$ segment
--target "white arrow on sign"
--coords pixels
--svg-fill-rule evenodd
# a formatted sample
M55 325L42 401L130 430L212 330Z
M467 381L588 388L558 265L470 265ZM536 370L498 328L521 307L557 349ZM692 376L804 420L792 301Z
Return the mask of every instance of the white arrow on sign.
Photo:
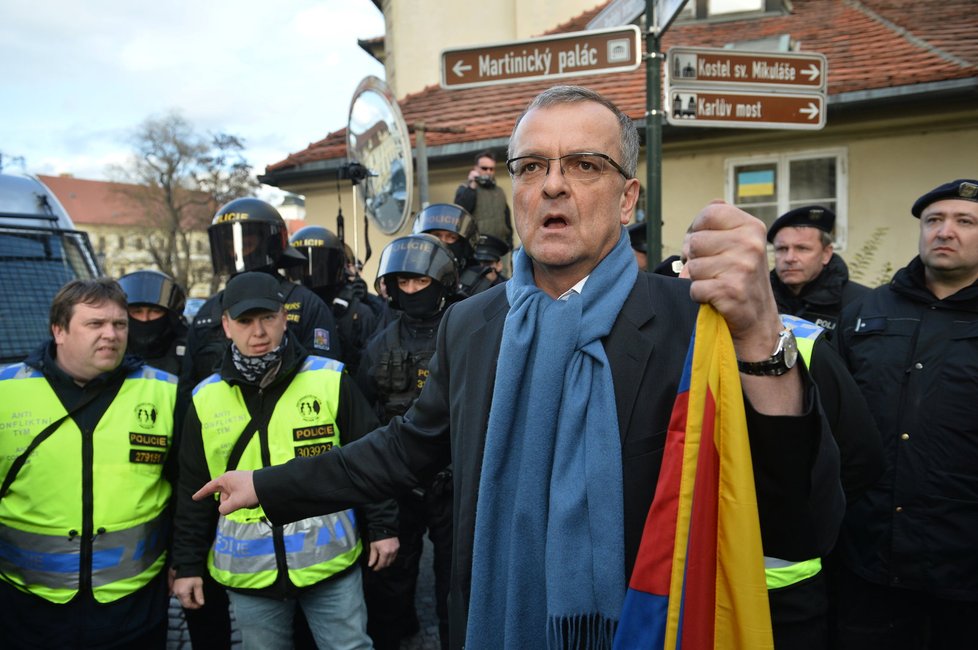
M816 119L819 114L819 108L813 103L809 102L808 106L805 108L799 109L799 112L808 116L809 119Z
M820 75L820 70L814 63L810 64L808 69L800 71L802 72L800 73L809 77L809 81L815 81Z
M464 65L460 59L452 68L453 72L459 77L464 76L464 72L472 69L472 65Z

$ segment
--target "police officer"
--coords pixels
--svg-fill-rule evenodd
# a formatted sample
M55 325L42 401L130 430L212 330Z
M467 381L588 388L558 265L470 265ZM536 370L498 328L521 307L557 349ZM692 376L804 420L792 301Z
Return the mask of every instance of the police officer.
M492 286L505 282L508 278L504 273L503 258L510 252L511 248L506 242L499 238L488 234L480 234L475 249L474 258L484 266L488 271L486 275Z
M191 496L201 482L230 468L255 469L321 454L357 438L377 425L373 413L340 362L308 354L287 330L286 295L278 279L266 273L252 272L233 276L222 295L222 326L231 343L218 372L197 386L184 424L174 539L175 593L185 609L197 609L204 601L202 576L206 572L228 588L245 648L292 648L292 616L300 605L319 648L368 648L361 576L358 561L363 547L352 511L314 517L283 527L270 527L260 509L227 517L218 516L216 501L194 502ZM384 568L397 552L396 518L392 503L365 509L371 538L370 567Z
M843 312L834 341L868 403L882 435L885 472L861 499L850 504L837 547L845 568L840 572L839 605L839 649L942 649L978 647L978 553L974 552L978 529L978 402L975 391L978 374L978 179L961 179L947 182L920 196L910 211L919 221L918 255L895 274L890 283L875 289Z
M413 230L414 234L427 233L435 236L444 243L454 256L458 265L460 290L463 296L471 296L490 288L491 282L487 277L488 272L474 257L475 246L477 245L479 234L475 221L465 209L457 205L444 203L430 204L416 215Z
M215 274L232 276L245 271L257 271L267 273L278 279L286 297L287 320L291 332L302 345L313 352L332 358L339 358L341 350L335 331L335 322L329 309L318 296L309 289L291 282L279 274L277 269L303 264L306 259L288 244L288 233L284 220L273 206L256 198L240 198L227 203L218 210L208 231ZM191 388L208 375L217 367L226 348L226 339L221 326L221 291L202 305L189 329L187 361L181 375L181 391Z
M350 373L355 376L359 363L360 356L368 338L377 328L378 316L361 298L361 293L348 281L346 249L344 245L335 234L322 226L306 226L295 233L290 239L290 245L306 257L305 263L287 268L287 276L314 291L332 310L343 352L342 360Z
M232 200L218 210L208 231L213 268L216 274L233 276L246 271L262 272L276 279L285 295L288 327L297 341L307 349L324 356L339 358L341 350L331 312L319 297L308 288L293 283L278 273L278 269L303 264L306 258L288 245L288 234L285 222L276 209L265 201L250 197ZM177 412L184 413L189 405L193 388L217 368L227 348L227 340L221 324L222 311L221 300L223 292L218 292L202 305L188 331L187 349L180 377ZM227 598L223 589L205 577L206 607L185 611L192 642L201 647L230 647L231 631Z
M115 281L103 278L70 281L54 297L49 314L53 338L22 362L0 370L0 529L0 626L4 648L162 648L166 647L168 588L165 572L167 512L171 491L169 465L177 378L144 364L137 356L125 355L128 324L126 296Z
M186 348L187 326L183 316L187 295L171 276L156 270L139 270L120 277L118 282L127 296L129 320L128 352L142 358L148 364L178 376Z
M364 355L357 381L368 400L374 404L383 422L405 413L420 393L427 377L428 364L435 349L435 336L446 307L455 297L458 278L454 259L448 248L432 235L418 234L395 239L383 250L378 271L378 281L384 284L393 308L400 310L398 318L373 337ZM452 500L451 468L439 473L433 481L399 500L400 553L394 566L375 576L368 576L367 590L371 635L377 648L397 648L400 638L412 635L418 628L414 600L425 529L434 546L434 567L436 586L436 605L442 646L447 647L447 599L451 558Z
M847 266L842 258L833 252L832 232L836 217L833 211L822 206L813 205L796 208L779 217L768 230L767 240L774 245L775 267L770 274L773 292L780 312L801 317L825 329L827 337L832 338L842 308L869 292L869 288L850 280Z

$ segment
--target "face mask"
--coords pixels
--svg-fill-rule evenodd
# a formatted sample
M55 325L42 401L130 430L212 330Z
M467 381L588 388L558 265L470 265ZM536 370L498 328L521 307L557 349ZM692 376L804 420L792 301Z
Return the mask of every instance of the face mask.
M468 263L467 250L466 251L468 242L460 236L454 243L447 245L450 250L458 262L460 268L466 267Z
M410 317L419 320L425 320L433 318L439 314L444 305L443 294L445 289L439 284L433 282L429 286L422 290L412 294L408 294L398 289L398 301L401 309Z
M172 338L171 324L167 315L157 319L149 321L141 321L133 318L129 318L127 352L141 357L150 359L162 356L167 350Z

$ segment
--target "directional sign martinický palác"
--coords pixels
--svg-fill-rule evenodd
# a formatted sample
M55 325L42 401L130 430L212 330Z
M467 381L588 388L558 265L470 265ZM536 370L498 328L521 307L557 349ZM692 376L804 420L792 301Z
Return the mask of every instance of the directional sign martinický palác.
M673 47L667 53L666 97L669 123L678 126L748 128L821 129L825 123L827 64L825 55L814 53L751 52L709 48Z
M441 54L441 87L448 89L454 89L526 81L555 79L590 74L635 70L641 62L640 32L635 25L617 28L568 33L522 41L445 50Z

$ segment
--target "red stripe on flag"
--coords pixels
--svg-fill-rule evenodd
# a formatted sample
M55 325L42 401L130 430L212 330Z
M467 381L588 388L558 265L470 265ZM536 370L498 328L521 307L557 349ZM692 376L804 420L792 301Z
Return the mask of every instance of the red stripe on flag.
M683 452L688 404L688 391L677 394L672 414L655 496L645 524L640 552L636 560L630 583L631 588L658 595L668 595L670 586L674 542L676 531L676 521L679 504L679 488L683 465Z
M708 392L705 399L703 426L698 455L684 583L684 597L681 640L683 650L712 649L714 645L714 621L716 598L717 519L718 509L719 458L714 442L716 406L712 392Z

